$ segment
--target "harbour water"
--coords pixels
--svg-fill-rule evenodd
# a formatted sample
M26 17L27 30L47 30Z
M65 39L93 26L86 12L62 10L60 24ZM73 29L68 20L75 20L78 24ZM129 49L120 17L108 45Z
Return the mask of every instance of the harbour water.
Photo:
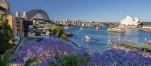
M151 32L146 32L142 30L132 29L125 29L125 33L124 34L112 33L108 33L107 30L108 27L100 27L99 26L100 30L96 30L96 27L83 27L82 26L83 30L80 30L80 27L71 26L73 27L69 27L69 29L66 29L64 30L70 32L74 34L74 36L68 38L71 40L77 43L78 46L82 47L86 47L91 51L93 52L96 51L101 53L107 50L108 48L108 41L111 40L127 40L135 42L144 43L145 43L145 38L147 43L151 38ZM87 36L87 35L91 37L91 40L86 40L85 36Z

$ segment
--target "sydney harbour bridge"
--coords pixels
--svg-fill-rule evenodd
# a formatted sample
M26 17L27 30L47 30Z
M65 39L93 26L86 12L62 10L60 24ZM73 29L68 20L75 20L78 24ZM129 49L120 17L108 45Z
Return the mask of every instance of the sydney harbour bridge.
M46 23L50 24L54 24L52 20L51 20L45 11L41 9L33 9L29 11L23 13L23 18L24 18L23 22L24 26L24 33L26 33L26 35L27 35L30 28L29 26L31 26L35 24L36 23L42 23L46 24Z
M47 14L44 10L40 9L34 9L29 11L25 14L28 15L25 17L29 20L40 20L48 22L52 22Z

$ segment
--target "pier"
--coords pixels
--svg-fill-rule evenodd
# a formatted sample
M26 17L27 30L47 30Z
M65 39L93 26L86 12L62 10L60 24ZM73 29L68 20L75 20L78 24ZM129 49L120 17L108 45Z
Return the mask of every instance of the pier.
M133 42L125 40L120 40L122 41L116 40L110 42L108 47L110 48L108 49L112 48L119 49L123 49L127 51L131 50L135 50L140 52L144 54L144 56L150 56L151 54L151 45L138 43Z

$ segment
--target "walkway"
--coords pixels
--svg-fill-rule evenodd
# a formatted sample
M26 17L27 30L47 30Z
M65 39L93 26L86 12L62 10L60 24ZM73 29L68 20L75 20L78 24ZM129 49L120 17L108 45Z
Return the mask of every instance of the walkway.
M15 51L14 53L18 51L19 49L20 51L20 47L24 45L25 41L25 40L28 38L24 37L23 38L19 45Z
M50 36L28 36L28 38L50 38Z

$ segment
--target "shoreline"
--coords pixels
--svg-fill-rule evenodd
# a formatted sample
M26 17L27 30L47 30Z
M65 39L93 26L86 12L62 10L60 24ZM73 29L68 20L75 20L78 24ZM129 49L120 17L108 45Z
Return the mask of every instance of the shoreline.
M151 29L149 28L142 28L141 30L149 32L151 32Z
M151 29L149 28L119 28L122 29L134 29L141 30L149 32L151 32Z

